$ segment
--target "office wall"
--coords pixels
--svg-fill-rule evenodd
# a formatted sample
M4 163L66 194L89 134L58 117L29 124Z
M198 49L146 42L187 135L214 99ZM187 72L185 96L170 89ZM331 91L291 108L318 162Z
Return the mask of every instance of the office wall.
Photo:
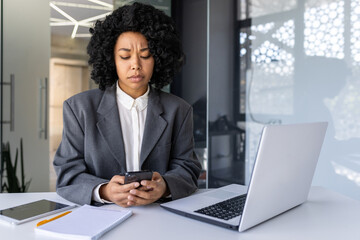
M88 41L89 43L89 38L78 38L72 39L68 36L66 35L52 34L51 37L51 58L58 58L89 61L88 60L87 49Z

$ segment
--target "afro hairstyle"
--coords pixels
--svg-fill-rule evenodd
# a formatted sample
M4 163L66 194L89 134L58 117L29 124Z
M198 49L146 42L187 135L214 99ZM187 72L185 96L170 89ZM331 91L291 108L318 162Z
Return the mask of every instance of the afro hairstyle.
M102 21L97 21L94 27L89 30L92 36L87 47L87 51L89 55L89 63L92 67L91 78L99 85L99 89L104 90L108 87L112 86L118 79L114 57L114 47L119 36L124 32L138 32L145 36L147 40L149 49L154 59L154 68L152 77L150 82L155 88L160 89L170 83L177 72L179 72L184 63L185 57L183 52L179 35L175 28L173 20L162 11L157 9L152 6L135 2L131 5L126 5L115 10Z

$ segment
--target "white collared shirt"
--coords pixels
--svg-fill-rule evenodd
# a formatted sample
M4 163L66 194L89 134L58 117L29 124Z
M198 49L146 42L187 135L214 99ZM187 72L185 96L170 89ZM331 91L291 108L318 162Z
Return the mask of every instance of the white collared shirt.
M126 171L140 171L140 157L141 147L143 136L147 111L148 99L148 95L150 90L149 86L145 94L135 99L134 99L122 90L117 83L116 95L116 99L119 113L124 145L125 150L126 162ZM99 188L104 184L99 184L93 191L92 196L92 200L103 203L111 203L100 198Z
M149 87L145 94L135 99L131 97L123 91L121 89L117 83L116 96L120 119L124 145L126 155L126 159L127 171L140 171L140 155L141 147L143 136L146 117L147 112L148 96L150 88Z

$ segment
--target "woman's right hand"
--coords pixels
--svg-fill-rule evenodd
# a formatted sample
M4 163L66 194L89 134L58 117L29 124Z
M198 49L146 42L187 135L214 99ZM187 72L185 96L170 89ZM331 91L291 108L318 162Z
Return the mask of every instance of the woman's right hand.
M128 196L130 195L129 191L133 189L135 189L141 185L137 182L130 183L128 184L124 184L124 182L125 176L116 175L114 176L113 176L109 183L102 185L99 190L100 197L105 200L110 201L122 207L127 207L131 205L129 202Z

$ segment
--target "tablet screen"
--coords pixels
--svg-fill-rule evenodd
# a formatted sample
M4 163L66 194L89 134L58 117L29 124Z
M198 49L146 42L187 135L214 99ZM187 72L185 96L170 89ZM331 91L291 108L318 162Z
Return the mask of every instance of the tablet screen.
M53 212L59 210L69 207L69 205L59 203L47 200L40 200L38 201L32 202L27 204L21 205L14 207L2 210L0 210L0 215L13 219L20 221L40 215Z

